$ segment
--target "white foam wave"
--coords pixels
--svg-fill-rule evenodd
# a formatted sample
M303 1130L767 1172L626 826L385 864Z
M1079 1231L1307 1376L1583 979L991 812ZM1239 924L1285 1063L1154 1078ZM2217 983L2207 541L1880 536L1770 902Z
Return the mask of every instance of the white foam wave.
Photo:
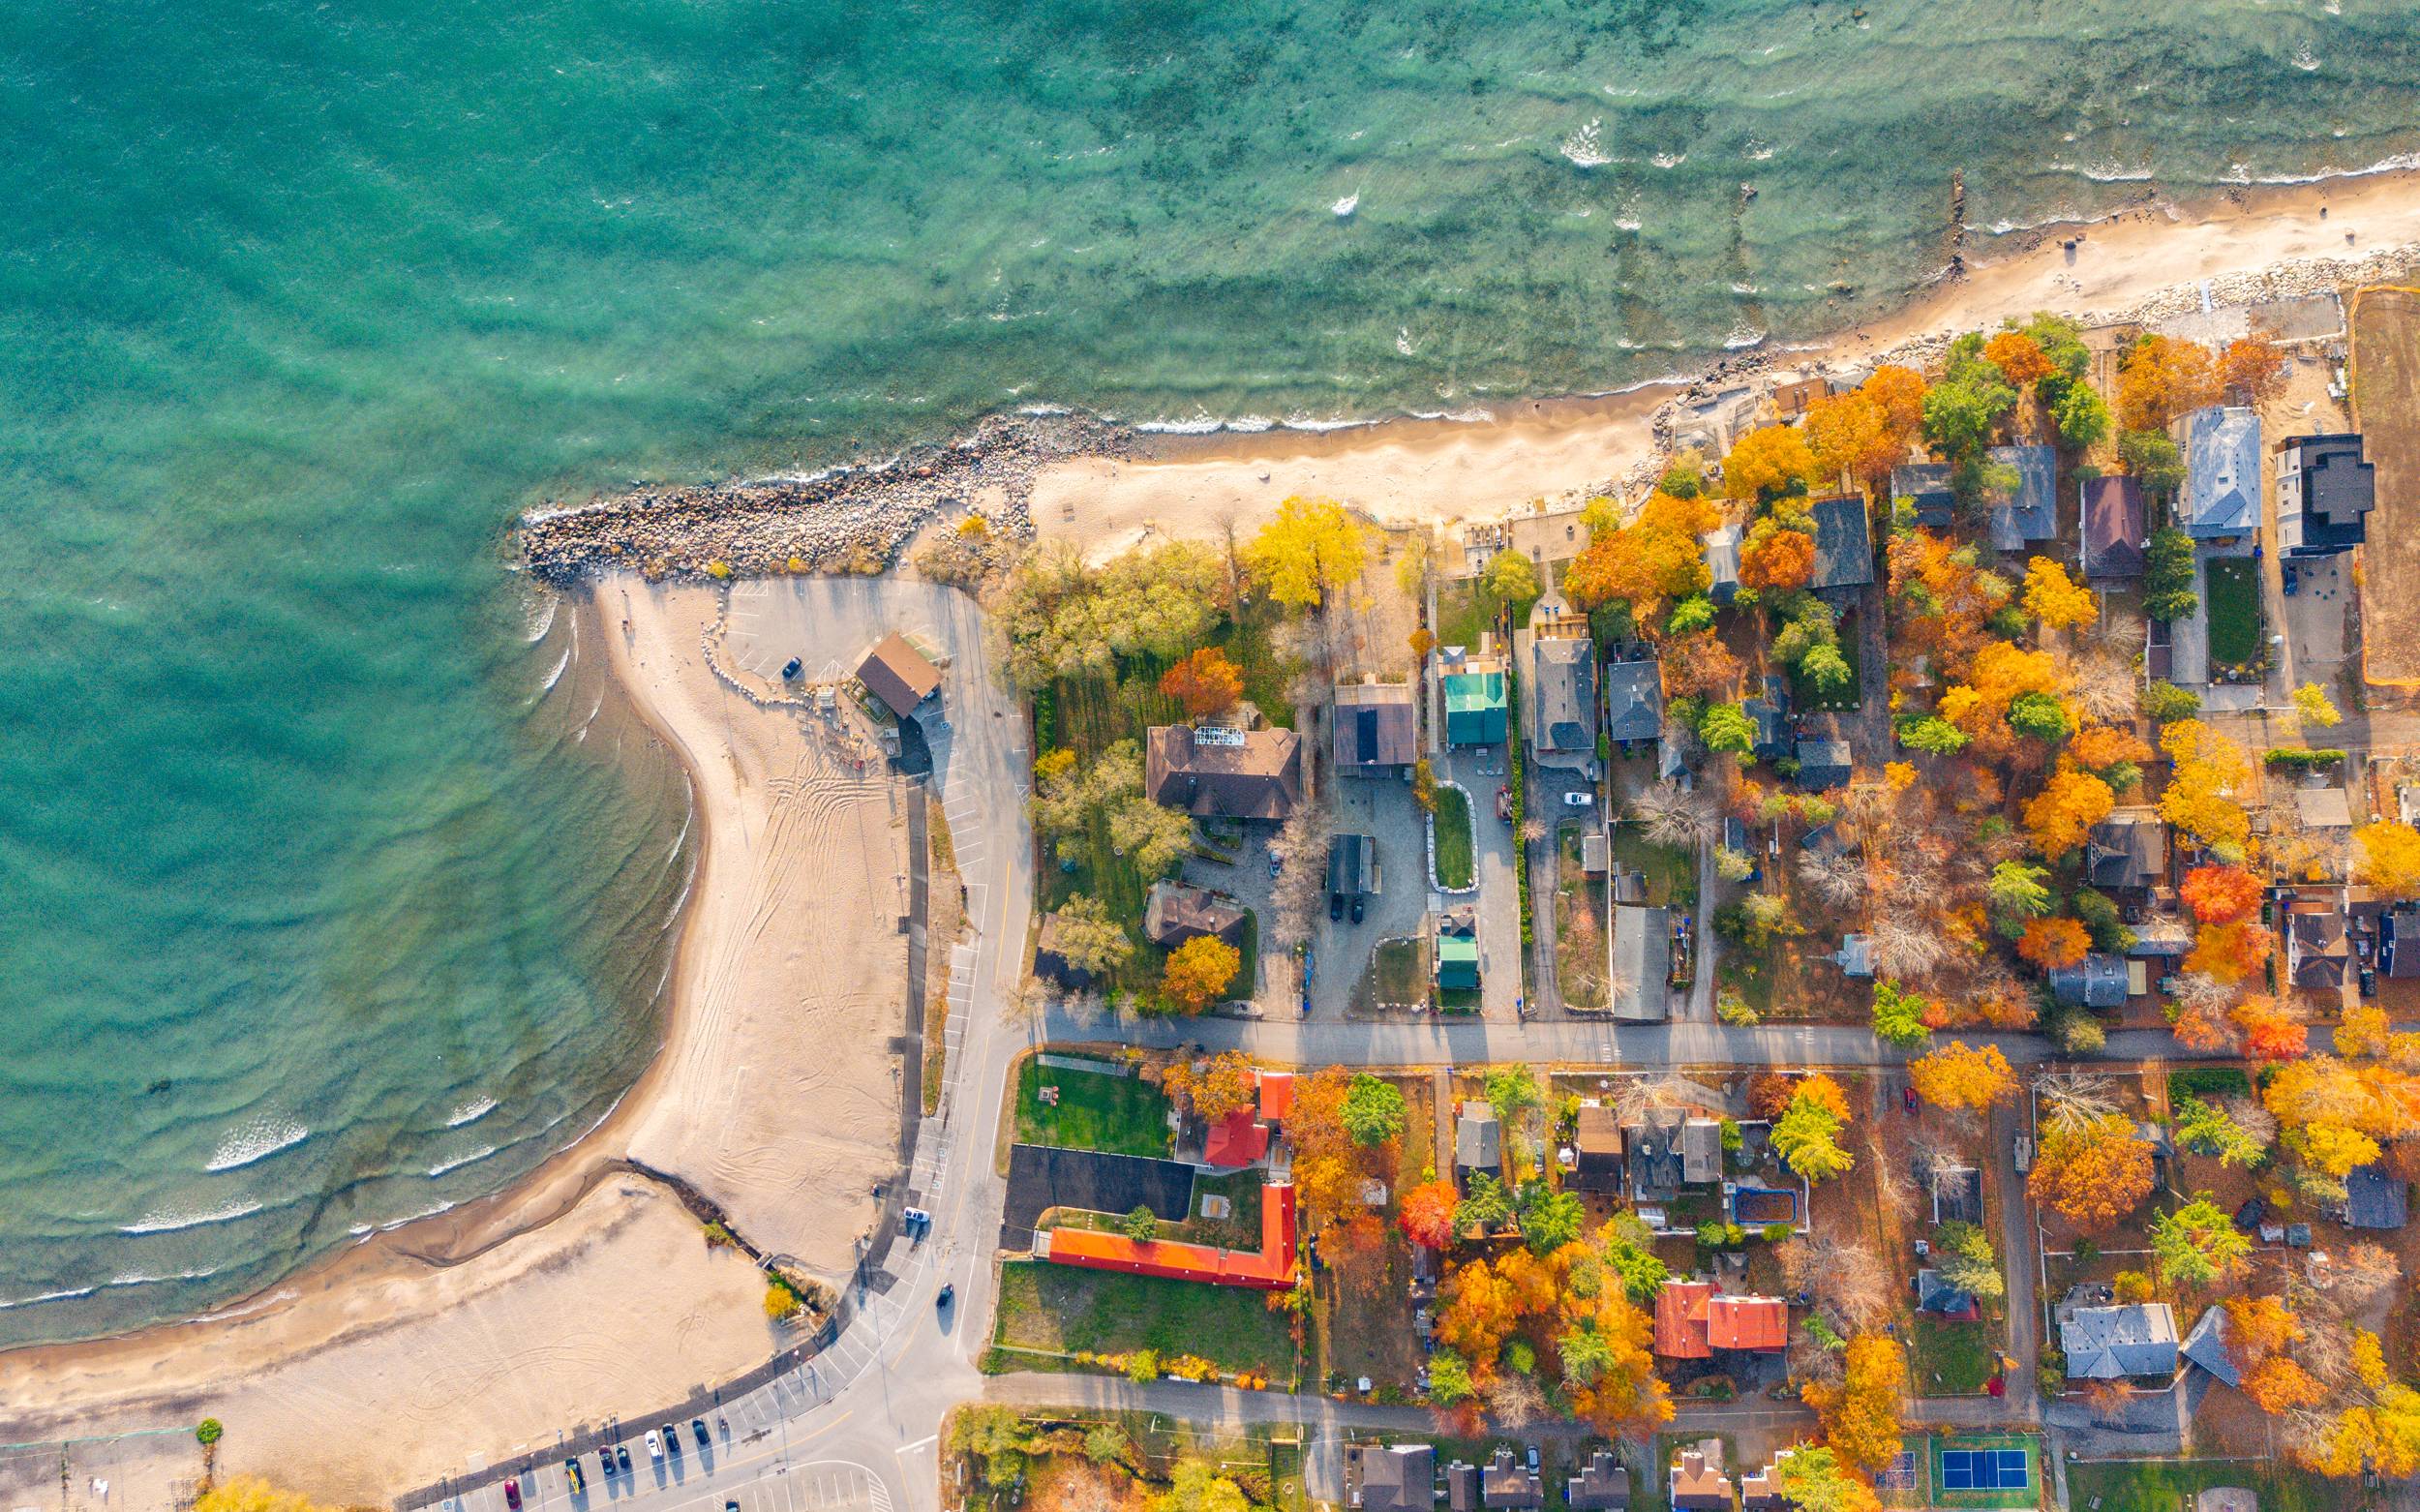
M97 1287L89 1285L83 1287L54 1291L7 1301L0 1301L0 1310L9 1310L90 1295Z
M1362 428L1376 422L1365 419L1324 418L1302 415L1288 416L1285 424L1285 429L1312 433L1324 433Z
M499 1104L495 1098L479 1097L458 1105L447 1120L446 1128L459 1128L476 1121L495 1109Z
M1338 199L1331 204L1330 209L1338 219L1348 219L1356 213L1361 197L1360 192L1356 191L1352 194Z
M2362 167L2347 169L2324 169L2307 174L2250 176L2232 181L2255 183L2266 186L2287 186L2309 184L2346 178L2357 178L2420 168L2420 153L2405 153L2388 157ZM2236 170L2242 172L2242 165L2235 165Z
M140 1235L180 1230L236 1220L261 1211L263 1203L240 1199L221 1207L198 1213L155 1211L135 1224L121 1225L119 1232L130 1235Z
M1758 346L1767 340L1768 332L1742 324L1734 327L1722 343L1726 349L1742 349Z
M1134 428L1138 432L1162 434L1190 435L1213 434L1223 429L1225 424L1223 420L1204 415L1191 420L1166 420L1138 422Z
M454 1160L441 1162L430 1167L426 1173L431 1178L440 1176L450 1171L484 1160L496 1154L499 1147L491 1145Z
M1753 161L1768 161L1774 155L1775 148L1772 144L1751 137L1746 144L1746 156Z
M1457 423L1491 423L1497 418L1491 411L1479 408L1462 410L1431 411L1416 410L1410 411L1411 418L1427 421L1445 421Z
M1651 156L1649 161L1657 168L1668 169L1679 166L1686 161L1687 154L1684 152L1677 154L1659 153Z
M256 1119L226 1134L204 1168L209 1173L225 1172L249 1165L300 1143L309 1137L311 1130L300 1123L281 1117L268 1116Z
M105 1283L106 1286L115 1288L163 1284L179 1281L204 1279L218 1273L216 1268L202 1268L154 1276L132 1273L121 1274Z
M529 621L525 633L526 642L533 644L544 638L553 624L560 600L560 595L552 591L532 589Z
M568 645L553 669L541 682L539 693L549 692L557 684L567 668L572 655L572 648Z
M1601 148L1601 118L1593 118L1565 137L1558 149L1560 155L1580 168L1590 168L1611 163L1614 159Z

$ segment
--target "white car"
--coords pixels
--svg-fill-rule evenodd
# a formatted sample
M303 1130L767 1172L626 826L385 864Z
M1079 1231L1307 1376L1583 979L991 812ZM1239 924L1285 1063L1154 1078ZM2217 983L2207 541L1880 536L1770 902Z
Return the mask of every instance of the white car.
M651 1460L660 1462L665 1458L665 1453L660 1435L656 1430L650 1430L646 1436L646 1443Z
M1572 807L1588 807L1593 805L1594 796L1591 792L1576 791L1563 794L1563 801L1566 805Z

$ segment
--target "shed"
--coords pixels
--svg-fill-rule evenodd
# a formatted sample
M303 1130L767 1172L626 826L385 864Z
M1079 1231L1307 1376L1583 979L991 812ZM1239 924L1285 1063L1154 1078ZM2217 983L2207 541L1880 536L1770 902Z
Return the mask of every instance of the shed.
M1593 877L1606 875L1610 865L1610 842L1603 831L1591 830L1581 836L1581 867L1584 875Z
M1437 986L1446 990L1474 990L1480 986L1480 964L1477 943L1470 937L1439 934L1435 943L1436 958L1435 972Z
M2297 788L2294 794L2298 820L2307 830L2350 830L2352 823L2348 795L2342 787L2329 786L2318 788Z

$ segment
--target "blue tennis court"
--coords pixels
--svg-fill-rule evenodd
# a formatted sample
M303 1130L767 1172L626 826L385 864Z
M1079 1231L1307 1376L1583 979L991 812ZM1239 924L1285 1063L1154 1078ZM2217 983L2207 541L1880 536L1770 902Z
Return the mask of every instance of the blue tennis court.
M2024 1449L1987 1449L1968 1450L1945 1449L1941 1452L1942 1489L1951 1491L2023 1490L2029 1485L2030 1473Z

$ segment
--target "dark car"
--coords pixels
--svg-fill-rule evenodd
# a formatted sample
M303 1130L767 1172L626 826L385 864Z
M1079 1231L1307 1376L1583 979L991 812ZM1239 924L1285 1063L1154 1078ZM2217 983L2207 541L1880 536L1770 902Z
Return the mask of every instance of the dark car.
M2364 999L2375 999L2377 995L2377 978L2375 970L2372 967L2364 966L2358 972L2358 987L2360 996Z
M604 1474L609 1480L617 1475L617 1469L614 1449L609 1446L599 1450L600 1467Z
M1903 1109L1911 1114L1916 1111L1919 1100L1914 1086L1910 1084L1902 1087Z
M698 1446L703 1450L711 1447L711 1441L705 1420L701 1417L692 1420L691 1426L694 1438Z
M936 1295L936 1311L947 1311L954 1299L954 1284L945 1284Z
M502 1484L503 1498L508 1509L518 1512L522 1505L522 1496L515 1478L507 1478Z
M1364 921L1365 913L1365 899L1357 893L1352 900L1350 906L1350 918L1352 922L1358 924Z
M1331 893L1328 916L1332 922L1342 920L1344 909L1344 899L1341 893Z
M683 1451L676 1423L668 1422L662 1425L661 1431L667 1447L671 1454L678 1456Z
M632 1463L630 1452L626 1444L616 1445L616 1454L621 1470L627 1472L631 1470Z
M573 1494L580 1494L585 1488L585 1476L577 1458L567 1458L563 1463L568 1489Z

